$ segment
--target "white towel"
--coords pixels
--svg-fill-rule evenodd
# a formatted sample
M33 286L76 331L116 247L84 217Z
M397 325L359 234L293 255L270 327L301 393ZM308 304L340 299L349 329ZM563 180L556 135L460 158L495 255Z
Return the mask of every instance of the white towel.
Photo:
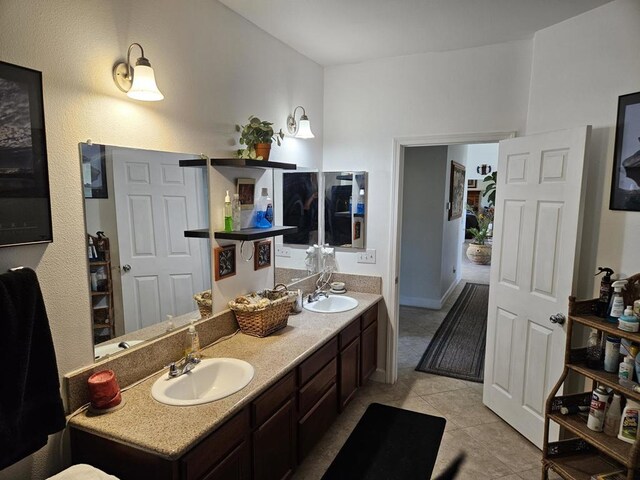
M48 480L118 480L118 477L108 474L92 466L85 464L76 464L53 476L48 478Z

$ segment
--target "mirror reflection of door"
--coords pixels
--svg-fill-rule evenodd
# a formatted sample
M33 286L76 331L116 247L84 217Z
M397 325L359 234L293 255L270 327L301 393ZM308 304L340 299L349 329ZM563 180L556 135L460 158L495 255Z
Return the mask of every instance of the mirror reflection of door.
M289 226L296 226L298 229L296 233L284 235L282 240L286 244L309 245L318 244L318 174L314 172L284 172L283 177L283 224Z
M366 191L366 172L324 172L325 207L324 242L330 245L348 248L365 248Z

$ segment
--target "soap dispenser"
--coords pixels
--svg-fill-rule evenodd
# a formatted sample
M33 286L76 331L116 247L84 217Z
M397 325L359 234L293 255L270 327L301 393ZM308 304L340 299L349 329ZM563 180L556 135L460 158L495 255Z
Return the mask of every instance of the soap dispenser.
M196 360L200 360L200 347L199 336L197 331L195 327L195 320L192 320L187 332L186 346L185 351L185 356L191 355L192 359Z

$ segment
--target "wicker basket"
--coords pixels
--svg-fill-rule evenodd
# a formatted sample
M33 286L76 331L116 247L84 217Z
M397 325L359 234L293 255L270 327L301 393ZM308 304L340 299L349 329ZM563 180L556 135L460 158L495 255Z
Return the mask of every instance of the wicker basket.
M239 297L236 300L229 302L229 308L234 312L241 331L246 334L257 337L265 337L286 326L295 296L285 290L283 294L278 294L279 298L272 300L262 295L255 294Z
M209 318L212 314L212 294L211 290L206 290L197 294L193 297L197 303L201 317L202 318Z

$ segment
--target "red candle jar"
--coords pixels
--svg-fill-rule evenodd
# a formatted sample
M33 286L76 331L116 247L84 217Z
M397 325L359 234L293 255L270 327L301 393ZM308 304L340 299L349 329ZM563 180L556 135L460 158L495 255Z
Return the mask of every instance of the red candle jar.
M121 392L115 374L112 370L105 370L92 374L88 380L88 385L90 394L91 408L101 410L109 409L117 406L122 402Z

